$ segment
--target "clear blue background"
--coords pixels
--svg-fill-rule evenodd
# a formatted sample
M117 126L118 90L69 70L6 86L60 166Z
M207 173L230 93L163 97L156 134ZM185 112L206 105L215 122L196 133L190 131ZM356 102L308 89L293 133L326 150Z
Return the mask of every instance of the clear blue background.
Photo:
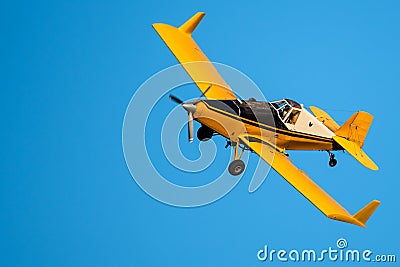
M398 205L399 201L398 150L398 89L400 85L400 7L398 1L268 1L258 3L223 1L208 1L200 3L185 1L70 1L66 2L42 1L2 1L0 8L1 47L0 134L0 266L253 266L274 264L258 262L256 252L265 245L275 249L323 249L335 245L337 239L343 237L348 240L349 248L370 249L379 254L395 254L399 257ZM383 203L370 220L367 229L329 220L273 171L259 190L252 195L247 192L250 176L244 176L237 187L219 202L200 208L184 209L167 206L146 195L133 181L125 164L121 144L122 125L125 109L137 87L154 73L177 62L150 25L155 22L163 22L178 26L199 10L208 14L193 35L210 59L230 65L244 72L256 82L270 100L289 97L309 106L316 105L326 109L339 122L343 122L355 111L360 109L370 111L375 117L364 148L381 168L376 172L366 169L346 154L338 153L339 164L334 168L328 168L326 152L303 152L289 153L295 164L304 170L352 213L377 197ZM225 168L230 151L222 150L216 168ZM159 110L171 110L175 105L166 100ZM182 97L196 97L199 93L194 91ZM191 153L188 144L184 150ZM225 140L217 140L222 146Z

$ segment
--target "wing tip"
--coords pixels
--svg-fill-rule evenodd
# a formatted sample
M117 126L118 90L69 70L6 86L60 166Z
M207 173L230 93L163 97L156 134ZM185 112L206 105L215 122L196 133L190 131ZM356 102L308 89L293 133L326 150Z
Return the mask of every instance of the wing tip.
M203 12L197 12L196 14L191 17L191 18L181 25L178 29L182 31L187 34L191 35L201 21L205 15L207 13ZM170 26L170 25L162 23L153 23L152 26L156 29L165 26Z
M350 215L340 214L331 214L327 215L327 217L333 220L341 221L344 222L359 226L366 228L366 225L349 214Z
M183 24L179 27L180 30L187 34L191 35L201 21L205 15L205 12L198 12Z
M379 206L381 202L377 200L373 200L356 213L353 217L357 220L365 224L378 207Z
M364 228L366 228L366 223L375 211L380 204L381 202L378 200L374 200L365 206L352 216L351 216L344 214L331 214L326 216L331 219L345 222L360 226Z

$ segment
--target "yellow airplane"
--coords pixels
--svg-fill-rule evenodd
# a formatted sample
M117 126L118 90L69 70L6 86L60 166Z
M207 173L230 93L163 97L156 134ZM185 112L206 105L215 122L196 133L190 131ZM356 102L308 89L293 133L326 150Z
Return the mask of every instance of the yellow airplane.
M206 100L200 99L187 104L171 94L171 99L181 105L188 113L189 142L193 141L193 120L198 121L202 125L197 132L197 137L202 141L208 140L215 134L221 135L228 139L228 145L234 146L234 159L230 164L228 170L233 175L238 175L243 172L245 165L241 158L244 148L256 153L314 205L329 218L364 227L366 222L379 205L380 201L374 200L356 213L352 215L314 182L310 178L307 174L293 165L285 150L327 150L330 156L329 166L334 167L337 162L331 151L340 150L345 150L368 169L377 170L377 166L362 149L366 135L374 117L365 111L356 112L340 127L327 113L316 107L310 107L312 114L300 104L290 99L286 99L270 102L261 102L254 99L242 100L237 97L193 39L191 35L204 16L204 12L199 12L178 28L170 25L159 23L153 24L154 28L199 88Z

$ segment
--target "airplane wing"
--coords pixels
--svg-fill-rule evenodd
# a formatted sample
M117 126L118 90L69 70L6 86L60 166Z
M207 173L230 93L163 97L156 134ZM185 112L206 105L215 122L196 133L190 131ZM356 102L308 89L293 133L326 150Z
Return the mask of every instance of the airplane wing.
M206 13L203 12L199 12L178 28L170 25L159 23L153 24L154 28L171 51L182 65L183 67L199 88L203 95L208 99L227 100L232 100L237 98L228 84L227 84L207 57L201 50L192 37L192 33Z
M353 224L364 227L366 222L379 205L380 201L374 200L354 215L352 215L314 182L306 173L294 166L290 159L279 151L281 150L261 137L253 135L242 135L238 137L243 143L256 153L274 169L315 206L329 218Z

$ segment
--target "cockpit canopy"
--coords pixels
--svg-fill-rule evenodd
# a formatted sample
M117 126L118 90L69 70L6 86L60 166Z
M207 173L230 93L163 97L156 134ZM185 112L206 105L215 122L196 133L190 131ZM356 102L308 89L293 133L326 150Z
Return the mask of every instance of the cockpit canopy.
M300 109L303 107L300 104L293 100L289 99L281 99L283 100L279 100L270 102L274 107L278 109L283 106L285 105L289 105L290 107L294 107Z
M283 100L274 101L270 102L271 105L277 112L282 121L282 122L294 125L296 122L299 116L302 109L302 107L300 104L293 100L287 99L281 99Z

